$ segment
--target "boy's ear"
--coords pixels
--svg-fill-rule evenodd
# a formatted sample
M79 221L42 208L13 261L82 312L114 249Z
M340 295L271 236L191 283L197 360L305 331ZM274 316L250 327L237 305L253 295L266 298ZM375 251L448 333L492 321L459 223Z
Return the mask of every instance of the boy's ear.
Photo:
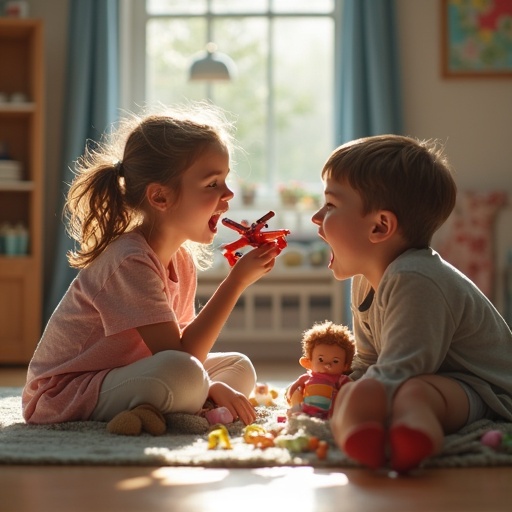
M311 361L309 358L305 357L301 357L299 360L300 365L306 369L310 370L311 368Z
M164 188L160 184L152 183L147 186L146 191L146 197L150 205L156 209L164 211L168 205L168 197Z
M388 239L398 231L398 221L396 215L392 212L388 210L380 210L374 214L374 224L370 236L370 241L376 243L384 241Z

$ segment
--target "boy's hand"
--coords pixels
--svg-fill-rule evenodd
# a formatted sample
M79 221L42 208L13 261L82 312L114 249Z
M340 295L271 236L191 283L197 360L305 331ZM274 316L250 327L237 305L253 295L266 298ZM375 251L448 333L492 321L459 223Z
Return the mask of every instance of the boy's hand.
M304 386L304 382L309 378L309 374L303 374L297 378L286 390L286 399L289 405L292 401L292 398L297 391L302 395Z
M239 418L246 426L256 420L256 411L247 398L241 393L235 390L223 382L214 382L210 385L209 394L209 398L211 398L217 406L221 407L222 406L226 407L235 419Z

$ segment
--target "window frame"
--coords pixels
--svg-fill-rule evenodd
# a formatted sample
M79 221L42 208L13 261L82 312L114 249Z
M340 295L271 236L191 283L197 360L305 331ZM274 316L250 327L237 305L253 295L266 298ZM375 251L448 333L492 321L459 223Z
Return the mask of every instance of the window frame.
M142 106L146 105L146 80L145 71L139 74L133 70L139 69L146 70L146 27L148 20L158 18L213 18L259 17L264 16L269 19L281 17L332 17L334 22L333 81L333 95L332 102L334 113L332 121L332 142L335 147L338 140L339 122L338 116L340 101L339 77L341 72L340 53L342 6L343 0L334 0L334 9L329 13L277 11L253 12L248 11L232 13L216 12L209 10L205 13L163 14L148 15L144 0L123 0L120 4L120 45L127 50L122 51L120 57L120 105L121 111L128 112L133 109L133 105ZM269 116L267 127L268 134L266 143L268 168L273 169L273 159L271 138L273 129L271 116ZM272 189L277 183L276 176L272 176L266 183L261 183L267 195L273 196ZM267 61L267 83L272 81L272 61L270 57ZM269 93L266 107L267 111L272 112L273 95ZM272 44L272 31L270 22L268 40ZM206 1L210 10L210 0Z

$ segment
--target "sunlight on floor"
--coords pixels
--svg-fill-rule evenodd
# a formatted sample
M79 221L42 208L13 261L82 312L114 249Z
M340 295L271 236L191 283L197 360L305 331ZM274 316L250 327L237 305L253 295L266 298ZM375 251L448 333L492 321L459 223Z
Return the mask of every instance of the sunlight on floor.
M244 484L240 485L240 470L216 469L193 467L162 467L151 472L149 476L143 476L121 480L116 489L123 491L133 491L157 485L173 487L188 486L197 486L190 496L191 508L203 512L211 512L225 509L229 504L243 503L244 512L260 512L268 507L272 509L284 503L288 509L310 512L317 510L317 497L316 492L320 489L345 486L349 484L347 476L340 472L319 471L309 467L273 467L244 470Z
M223 487L217 490L201 492L194 497L194 503L201 503L201 512L210 512L222 510L221 506L236 503L243 503L244 512L259 512L268 508L272 510L285 504L288 510L299 510L303 512L312 512L317 509L317 500L316 491L321 488L345 486L349 483L348 478L342 473L316 473L312 467L296 468L277 468L263 468L253 470L247 480L247 484L240 486L229 485L229 481L223 483ZM249 500L257 495L257 500Z
M130 491L147 487L154 485L156 480L161 485L165 486L190 485L196 485L207 484L221 481L227 478L229 474L229 470L215 469L209 469L201 467L161 467L152 472L150 476L144 476L127 479L122 480L117 486L118 490Z

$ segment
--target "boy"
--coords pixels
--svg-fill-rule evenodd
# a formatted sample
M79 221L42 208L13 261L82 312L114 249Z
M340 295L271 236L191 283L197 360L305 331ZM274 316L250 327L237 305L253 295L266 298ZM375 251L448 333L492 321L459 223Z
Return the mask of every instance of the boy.
M441 450L444 436L482 418L512 420L512 333L492 304L470 280L445 261L429 246L434 233L450 215L456 201L456 186L444 157L433 145L402 136L382 135L357 140L339 147L331 155L321 171L325 187L325 204L311 219L319 228L319 236L330 245L332 253L329 267L338 281L354 277L352 288L353 327L356 345L351 382L342 387L335 402L331 425L336 442L345 453L362 464L375 469L386 465L388 455L391 468L398 472L407 472Z

